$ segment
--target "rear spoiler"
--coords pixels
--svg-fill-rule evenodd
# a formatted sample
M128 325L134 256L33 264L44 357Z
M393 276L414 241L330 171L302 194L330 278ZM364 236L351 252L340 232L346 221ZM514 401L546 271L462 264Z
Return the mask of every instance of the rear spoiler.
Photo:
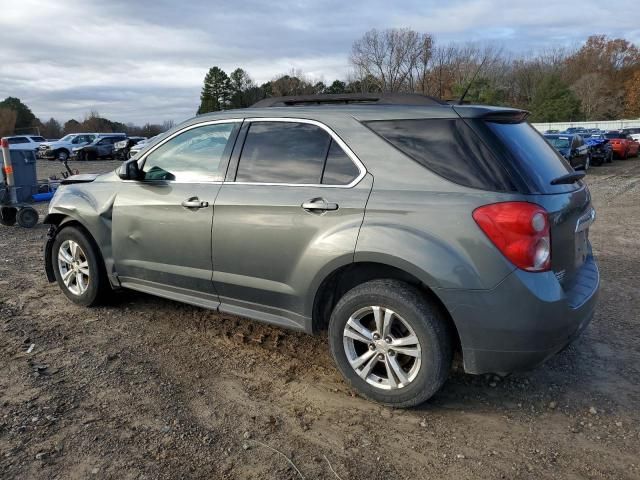
M515 124L524 122L531 112L523 110L509 110L507 111L500 111L490 112L480 117L484 120L496 123L511 124Z

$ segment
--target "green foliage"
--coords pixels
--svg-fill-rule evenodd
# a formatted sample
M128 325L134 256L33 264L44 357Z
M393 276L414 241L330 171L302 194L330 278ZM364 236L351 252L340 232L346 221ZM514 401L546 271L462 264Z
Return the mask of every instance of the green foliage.
M0 109L6 108L15 112L16 114L15 129L17 131L31 127L38 126L40 122L27 105L24 104L20 99L13 97L8 97L1 102L0 103Z
M538 85L531 103L530 107L532 114L530 120L534 122L555 122L570 121L578 118L581 105L580 101L566 83L564 83L558 75L548 75Z
M204 83L201 95L201 102L197 113L201 114L214 111L219 111L228 108L232 94L232 86L231 81L226 73L218 67L214 65L207 73L204 79Z
M332 94L342 94L347 93L347 87L345 82L338 80L336 80L327 88L325 93Z

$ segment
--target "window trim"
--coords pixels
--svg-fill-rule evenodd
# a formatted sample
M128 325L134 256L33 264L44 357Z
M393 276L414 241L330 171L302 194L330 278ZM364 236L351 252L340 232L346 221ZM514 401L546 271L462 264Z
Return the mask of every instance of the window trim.
M148 156L163 145L179 135L193 129L209 125L233 123L242 124L244 119L240 118L234 118L232 119L224 119L201 122L199 123L188 125L181 129L173 133L156 144L139 159L137 161L140 170L143 169ZM220 184L224 183L224 175L222 175L223 180L200 180L196 182L191 181L167 180L155 180L152 182L160 182L164 183L169 182L176 184L188 183L189 184ZM124 180L122 181L140 183L140 180ZM227 164L224 170L228 167L229 158L223 159ZM233 138L229 137L229 141L235 141L237 137Z
M364 177L367 171L364 165L356 155L338 135L325 124L316 120L288 117L253 117L244 119L249 128L251 123L256 122L304 123L314 125L327 132L332 139L339 145L359 170L359 174L348 184L297 183L277 182L245 182L229 181L225 180L224 184L264 186L283 186L306 187L333 188L351 188L358 184ZM231 172L230 177L235 179L241 159L241 154L247 135L245 135L241 145L235 147L240 149L238 161L234 166L235 171Z

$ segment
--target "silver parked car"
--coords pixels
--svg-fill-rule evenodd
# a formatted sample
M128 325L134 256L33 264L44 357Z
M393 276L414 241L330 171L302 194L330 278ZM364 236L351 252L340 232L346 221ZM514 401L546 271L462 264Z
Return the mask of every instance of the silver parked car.
M587 235L595 216L588 189L577 172L526 122L526 112L496 107L447 105L426 97L364 95L268 99L251 108L199 116L173 129L112 174L72 176L57 190L45 222L52 225L45 253L47 274L75 304L91 306L113 289L128 288L313 334L328 330L328 341L336 364L349 383L362 395L386 405L406 407L421 403L438 391L448 376L454 351L459 350L467 373L504 373L531 368L562 349L586 327L594 313L600 277Z

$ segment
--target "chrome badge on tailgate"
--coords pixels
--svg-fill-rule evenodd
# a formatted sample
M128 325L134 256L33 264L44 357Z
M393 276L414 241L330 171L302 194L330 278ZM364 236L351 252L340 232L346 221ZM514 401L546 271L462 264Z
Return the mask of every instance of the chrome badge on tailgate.
M590 208L588 212L579 218L576 224L575 233L575 263L576 267L580 267L586 259L588 252L588 235L589 229L595 220L596 215L594 209Z

